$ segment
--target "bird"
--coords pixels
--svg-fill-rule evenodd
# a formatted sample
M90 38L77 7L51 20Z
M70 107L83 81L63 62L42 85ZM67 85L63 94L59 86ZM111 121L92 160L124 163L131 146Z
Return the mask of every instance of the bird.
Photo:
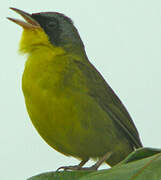
M139 134L129 113L121 101L99 72L89 60L86 53L84 44L75 25L71 19L65 15L59 12L43 12L31 14L16 8L9 8L24 18L24 20L17 19L8 17L9 20L21 26L23 30L19 48L20 54L27 54L27 59L22 78L22 89L28 114L34 126L40 135L46 142L50 146L57 151L67 156L71 156L80 160L79 165L62 166L57 170L97 170L101 164L105 162L111 167L117 164L133 151L143 146ZM90 159L94 159L96 163L90 167L84 167L85 163Z

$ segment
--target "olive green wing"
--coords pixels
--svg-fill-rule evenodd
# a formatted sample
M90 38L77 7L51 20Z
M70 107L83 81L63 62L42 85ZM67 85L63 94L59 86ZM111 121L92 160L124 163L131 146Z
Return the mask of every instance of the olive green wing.
M93 97L105 112L107 112L110 117L115 121L120 128L125 134L129 140L129 141L133 147L133 148L137 148L142 147L142 144L140 140L138 132L129 114L124 106L112 89L110 87L103 78L102 76L89 61L85 62L85 63L75 60L73 62L85 77L86 81L86 85L88 86L89 91L89 95Z

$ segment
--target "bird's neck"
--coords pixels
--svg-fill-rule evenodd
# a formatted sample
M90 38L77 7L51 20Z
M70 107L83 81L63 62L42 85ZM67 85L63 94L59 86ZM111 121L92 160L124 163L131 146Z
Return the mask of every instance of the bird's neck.
M84 46L81 44L67 43L69 44L64 45L63 48L66 53L76 58L77 59L83 59L81 60L87 59L87 57Z

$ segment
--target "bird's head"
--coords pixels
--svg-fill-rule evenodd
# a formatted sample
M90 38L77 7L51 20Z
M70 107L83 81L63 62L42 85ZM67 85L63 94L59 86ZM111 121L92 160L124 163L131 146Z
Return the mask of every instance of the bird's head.
M21 15L25 20L26 21L20 21L22 20L11 18L7 18L10 20L21 26L24 29L20 45L20 51L26 53L32 51L42 45L51 47L52 48L56 47L60 47L67 51L70 50L70 51L84 49L84 46L81 40L78 32L73 23L71 19L64 15L60 13L54 12L46 12L36 13L30 14L23 11L15 8L10 8L14 11Z

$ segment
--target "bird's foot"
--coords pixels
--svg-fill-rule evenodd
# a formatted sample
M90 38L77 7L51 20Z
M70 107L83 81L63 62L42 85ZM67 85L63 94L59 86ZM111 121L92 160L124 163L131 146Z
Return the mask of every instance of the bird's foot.
M87 159L83 160L80 162L80 164L73 166L64 166L60 167L55 171L59 171L61 169L65 170L63 171L72 170L81 170L83 165L89 160Z
M81 167L89 160L82 160L80 164L79 165L71 166L63 166L58 168L57 171L59 171L61 169L65 171L70 170L76 170L91 171L96 171L102 163L106 161L111 155L112 154L111 152L107 152L103 157L96 162L93 166L89 167Z
M77 165L73 166L63 166L58 168L57 171L62 170L66 171L69 170L81 170L83 168L81 166Z
M61 169L65 171L72 170L79 170L88 171L97 170L97 167L96 166L86 167L82 167L78 165L74 165L76 166L63 166L58 168L57 171L61 170Z

